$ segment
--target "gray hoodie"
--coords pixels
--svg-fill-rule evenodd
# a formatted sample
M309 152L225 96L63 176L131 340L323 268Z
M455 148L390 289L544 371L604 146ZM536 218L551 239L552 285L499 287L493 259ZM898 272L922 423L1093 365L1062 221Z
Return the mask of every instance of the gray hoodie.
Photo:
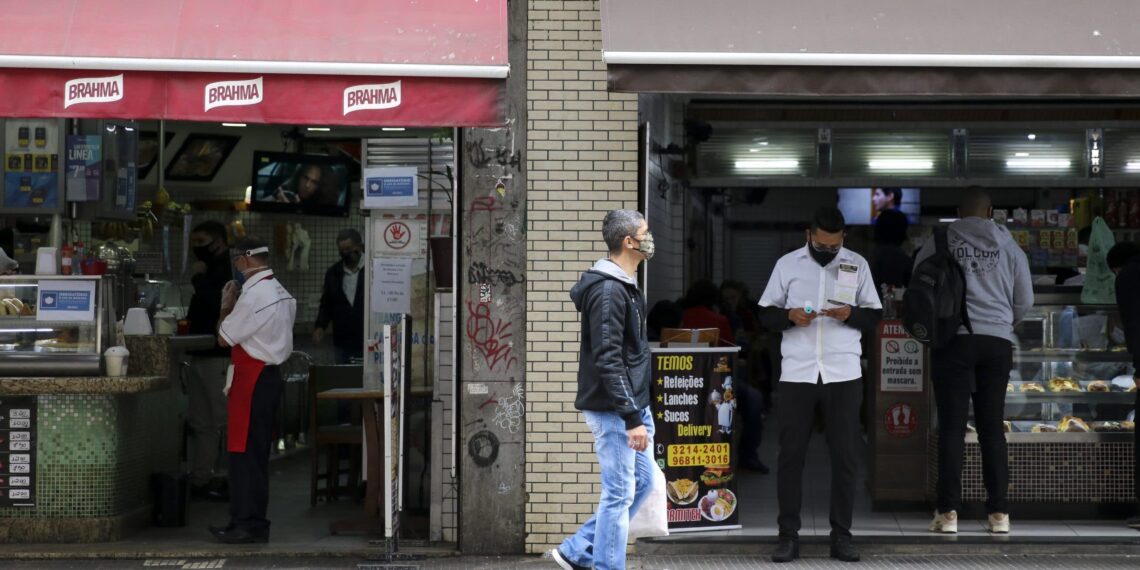
M1004 338L1016 343L1012 327L1021 321L1034 302L1032 281L1027 257L1005 227L983 218L967 217L949 225L948 240L951 251L959 261L966 275L967 305L968 317L975 334ZM915 265L935 253L934 240L930 237L916 256ZM964 326L958 333L965 334Z

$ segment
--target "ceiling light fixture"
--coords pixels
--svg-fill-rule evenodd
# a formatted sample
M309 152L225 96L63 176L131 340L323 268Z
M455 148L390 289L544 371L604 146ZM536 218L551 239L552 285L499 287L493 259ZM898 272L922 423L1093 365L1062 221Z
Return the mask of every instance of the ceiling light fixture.
M405 131L405 128L397 127L384 127L383 126L382 131L391 132L401 132Z
M1037 136L1036 134L1031 133L1027 135L1027 139L1031 141L1032 141L1036 140Z
M221 125L224 127L245 127L248 125L245 123L222 123Z
M1015 157L1029 157L1031 153L1025 152L1017 152L1016 154L1015 152Z
M1140 161L1131 161L1125 164L1125 170L1129 172L1140 172Z
M330 132L332 128L324 127L309 127L308 126L307 131L312 132Z
M739 160L735 162L735 167L740 170L790 170L799 168L799 161L791 159L760 159L758 160Z
M882 171L928 171L933 169L933 161L920 159L878 159L869 161L868 165L871 170Z
M1011 159L1006 161L1006 167L1012 170L1062 170L1069 169L1071 165L1071 161L1063 159L1037 159L1029 158L1027 159Z

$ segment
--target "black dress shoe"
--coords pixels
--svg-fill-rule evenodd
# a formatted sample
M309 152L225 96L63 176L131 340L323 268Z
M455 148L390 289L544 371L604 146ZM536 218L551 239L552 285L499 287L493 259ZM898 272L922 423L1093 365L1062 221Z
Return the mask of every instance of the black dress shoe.
M210 527L210 532L220 541L224 543L231 544L268 543L268 534L257 534L241 528L226 528Z
M797 538L781 537L775 550L771 556L772 562L779 563L791 562L799 558L799 541Z
M858 562L860 559L860 554L853 544L851 537L843 536L832 540L830 552L831 558L837 559L846 562Z

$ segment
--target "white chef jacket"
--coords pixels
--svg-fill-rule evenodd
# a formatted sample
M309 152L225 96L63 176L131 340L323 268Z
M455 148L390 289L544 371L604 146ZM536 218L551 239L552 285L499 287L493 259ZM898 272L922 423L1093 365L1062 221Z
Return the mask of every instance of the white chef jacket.
M231 313L224 319L219 328L219 335L232 346L240 345L251 357L271 365L280 364L289 358L293 349L293 332L297 302L273 276L272 270L266 270L255 274L247 279Z
M855 252L842 248L834 260L825 267L821 267L811 256L806 245L782 257L777 263L759 303L760 307L776 307L784 309L804 308L810 300L814 311L818 312L835 305L828 303L829 299L841 300L837 294L840 266L857 266L855 277L855 307L881 310L881 302L875 289L867 261ZM861 377L861 331L833 318L819 316L807 327L793 327L783 332L782 348L782 373L780 381L815 384L821 377L824 383L851 381Z

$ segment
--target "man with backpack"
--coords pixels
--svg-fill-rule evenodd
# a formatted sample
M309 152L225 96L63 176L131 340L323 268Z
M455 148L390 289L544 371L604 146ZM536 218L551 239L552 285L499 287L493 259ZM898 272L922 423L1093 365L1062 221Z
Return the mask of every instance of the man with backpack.
M1028 260L1006 228L993 222L991 197L979 189L970 189L959 204L960 219L928 240L916 257L916 266L904 302L908 331L933 347L933 380L939 423L939 473L937 487L937 509L930 527L931 532L956 533L961 497L961 476L967 418L971 399L981 448L984 484L987 490L987 529L994 533L1009 533L1010 525L1007 506L1008 464L1003 424L1006 389L1012 365L1014 335L1013 328L1033 305L1033 290ZM945 246L939 237L944 230Z

